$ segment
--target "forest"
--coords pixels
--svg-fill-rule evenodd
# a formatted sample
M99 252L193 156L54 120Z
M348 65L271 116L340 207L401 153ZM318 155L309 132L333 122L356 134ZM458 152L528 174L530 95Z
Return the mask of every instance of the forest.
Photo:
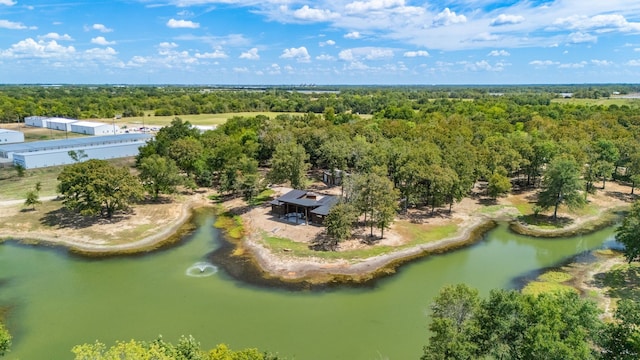
M284 183L303 190L312 170L344 171L351 174L343 187L343 201L327 217L327 231L333 240L318 247L323 250L334 250L350 233L351 226L363 216L370 229L379 228L382 236L398 213L416 207L451 212L452 205L464 198L479 180L486 184L487 196L497 197L517 189L540 188L536 212L553 211L554 218L559 206L580 207L593 192L605 190L607 182L613 179L635 186L640 180L640 100L612 101L605 105L574 101L556 101L566 92L579 99L595 99L639 91L640 87L629 85L582 86L470 87L327 88L318 93L281 88L255 89L223 89L168 87L0 87L0 121L12 123L30 115L98 118L147 114L176 116L171 125L161 129L137 156L138 184L124 173L132 202L140 199L143 187L152 199L176 191L176 186L215 188L225 196L241 196L250 201L271 184ZM544 317L544 307L539 311L535 300L497 292L486 304L465 289L459 290L472 307L457 324L448 311L440 314L444 322L433 325L434 336L423 358L474 358L479 355L513 359L527 345L528 336L536 337L517 323L523 334L515 348L508 338L502 348L488 346L497 334L479 329L478 321L504 303L535 317ZM112 172L104 163L86 162L65 167L59 178L65 205L86 215L107 214L126 208L127 199L118 199L115 206L83 203L81 199L97 199L96 194L82 195L87 183L79 183L77 174L96 174L95 181L106 181L98 174ZM262 115L233 117L213 131L199 132L179 115L242 111L298 112L302 115L282 114L272 118ZM562 349L572 359L597 352L590 343L597 336L575 328L566 330L567 342L558 339L557 349L534 349L543 355ZM618 346L613 332L622 330L612 327L601 347ZM588 321L596 321L595 310L572 298L589 316ZM638 336L635 323L624 328L633 338ZM626 351L638 351L632 340L624 344ZM474 333L485 336L482 344L473 343ZM508 332L502 324L495 324L502 337ZM578 352L569 352L567 345L573 340ZM118 179L111 177L105 186L117 184ZM560 308L564 303L542 298ZM448 333L456 333L455 341L446 340ZM582 314L557 311L576 318Z

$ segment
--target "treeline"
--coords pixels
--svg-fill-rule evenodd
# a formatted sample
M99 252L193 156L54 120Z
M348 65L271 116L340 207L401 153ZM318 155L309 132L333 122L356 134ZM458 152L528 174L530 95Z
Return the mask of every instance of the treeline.
M29 116L55 116L81 119L92 118L111 118L117 115L125 117L141 116L148 112L160 116L246 112L308 112L320 114L331 109L334 113L371 114L382 113L387 117L407 119L411 117L407 109L415 111L433 111L434 105L426 106L434 100L487 100L490 104L496 101L521 105L549 105L550 100L569 92L575 97L592 98L607 97L614 92L622 94L640 90L639 86L625 85L539 86L449 87L436 86L428 87L332 87L328 91L314 88L290 89L282 87L258 88L232 88L228 89L200 87L154 86L133 86L129 87L101 86L97 87L79 86L46 87L38 86L0 86L0 122L18 122ZM438 110L448 114L450 104ZM438 104L435 108L439 108L446 104Z
M593 302L581 299L575 292L546 293L539 295L525 295L513 290L492 290L488 297L482 299L476 290L464 285L456 285L443 288L432 304L429 342L424 348L423 360L468 359L559 359L567 360L606 359L638 359L640 355L640 304L631 300L620 300L613 319L603 321L600 317L601 313Z

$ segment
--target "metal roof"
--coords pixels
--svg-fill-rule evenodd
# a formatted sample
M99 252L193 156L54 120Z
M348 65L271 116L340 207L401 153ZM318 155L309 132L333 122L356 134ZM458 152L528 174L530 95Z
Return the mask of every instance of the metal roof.
M304 197L310 192L302 190L291 190L282 196L270 202L270 204L279 206L287 203L305 207L317 207L310 212L319 215L327 215L333 206L338 203L339 199L338 197L330 195L321 195L322 197L318 199L309 199Z
M79 121L76 122L72 123L72 126L78 126L91 127L93 128L106 125L111 126L114 124L103 123L101 122Z
M21 132L17 131L6 129L1 129L0 127L0 133L19 133Z
M152 138L152 135L148 134L143 134L132 133L128 134L111 135L99 136L91 136L66 139L30 142L14 144L0 145L0 153L4 153L13 152L13 153L38 151L58 149L87 146L101 145L104 144L143 140Z

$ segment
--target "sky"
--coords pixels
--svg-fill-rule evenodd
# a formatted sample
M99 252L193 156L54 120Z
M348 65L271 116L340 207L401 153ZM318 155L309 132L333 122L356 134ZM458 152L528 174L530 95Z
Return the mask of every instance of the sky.
M256 85L415 85L640 83L640 0L531 0L527 1L451 0L328 0L310 1L288 0L30 0L0 0L0 84L139 84Z

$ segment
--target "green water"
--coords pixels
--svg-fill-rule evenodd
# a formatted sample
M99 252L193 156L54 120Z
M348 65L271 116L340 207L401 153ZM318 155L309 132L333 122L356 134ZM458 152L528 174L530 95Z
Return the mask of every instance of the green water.
M203 215L196 219L202 226L182 245L146 256L92 260L72 256L63 251L0 243L0 307L9 306L8 325L14 336L14 347L7 359L70 359L70 348L75 344L100 340L108 344L116 340L142 339L151 340L161 333L168 341L175 342L181 334L192 334L208 349L219 343L226 343L233 348L256 347L278 353L290 359L418 359L427 336L427 314L430 301L443 285L464 282L479 288L484 295L492 288L512 288L514 279L540 268L556 264L577 253L600 246L612 238L613 228L590 235L569 239L539 240L513 235L502 226L488 233L485 240L473 246L444 255L434 256L402 267L398 274L379 281L370 288L340 288L320 292L275 290L249 286L231 279L220 272L212 276L197 278L187 276L184 271L218 246L211 216Z

